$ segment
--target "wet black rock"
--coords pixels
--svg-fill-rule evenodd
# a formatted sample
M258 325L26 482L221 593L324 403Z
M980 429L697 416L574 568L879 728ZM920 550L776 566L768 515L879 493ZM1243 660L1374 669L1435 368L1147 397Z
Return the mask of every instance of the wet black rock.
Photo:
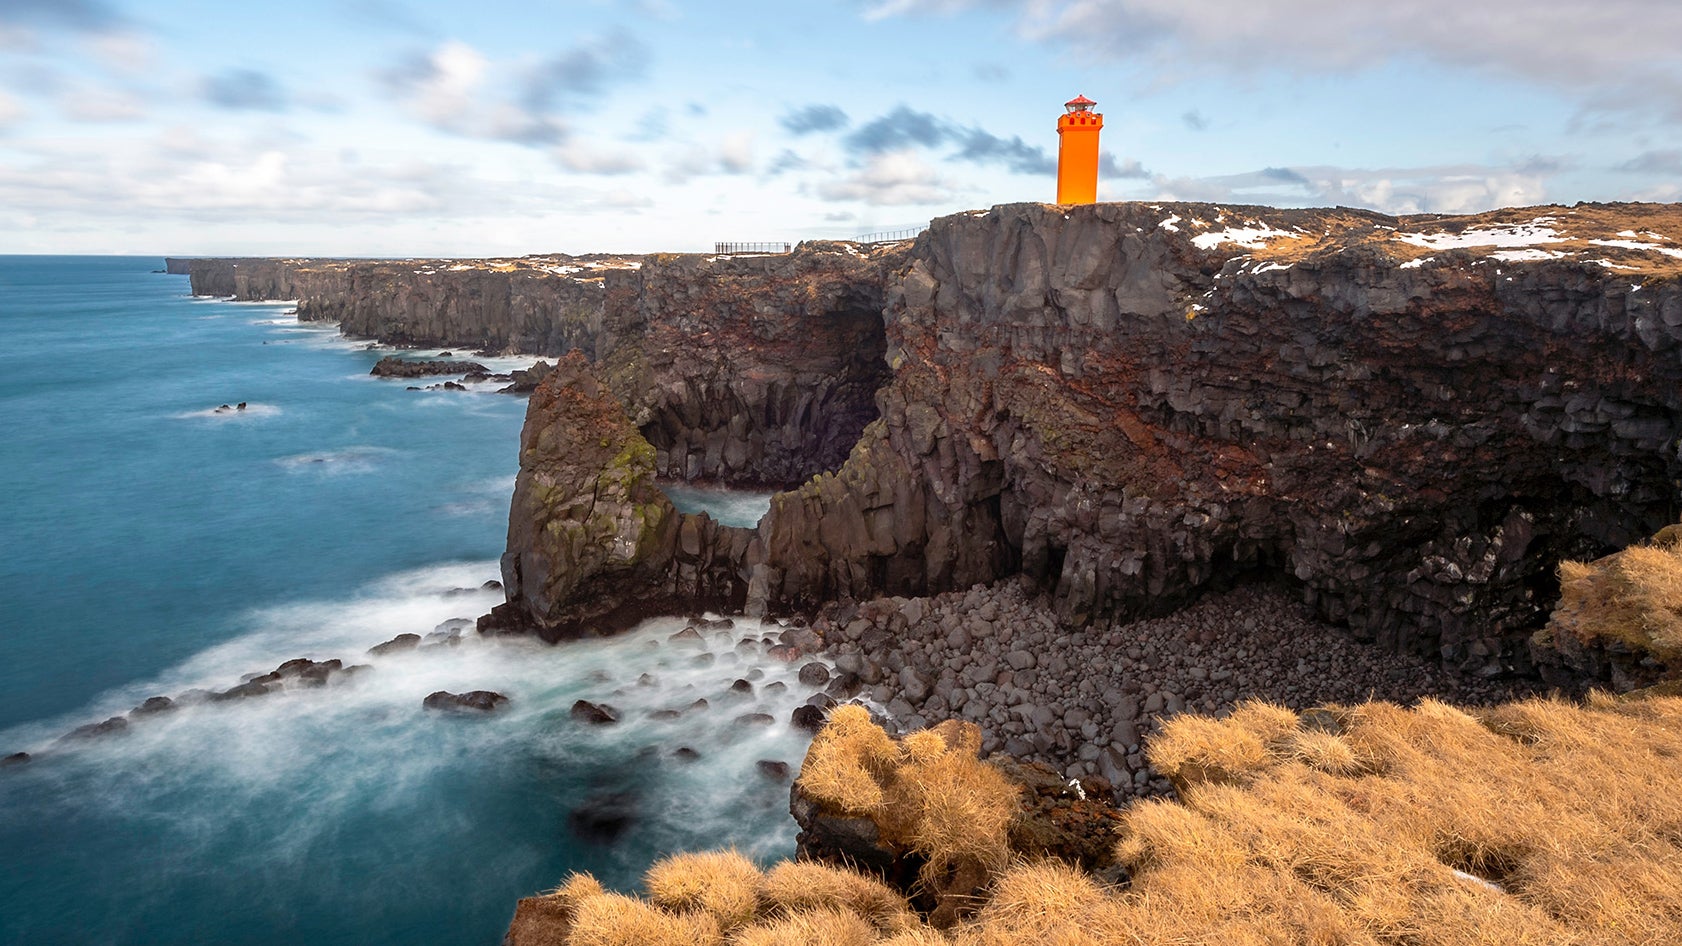
M822 728L827 718L827 713L818 707L806 703L792 710L791 723L795 728L809 732L815 733Z
M473 372L489 373L489 369L477 362L432 360L424 361L411 361L402 359L396 356L388 356L377 362L369 374L378 377L413 378L435 375L452 375Z
M0 768L22 765L30 762L32 758L28 752L15 752L0 759Z
M254 698L264 696L271 692L271 688L267 683L254 680L246 682L222 692L214 694L209 698L213 702L222 702Z
M445 691L435 691L423 699L423 707L427 709L458 712L491 713L510 702L508 697L494 691L476 690L460 694L456 694Z
M366 652L372 656L384 656L415 649L421 642L420 635L412 633L403 633L388 641L374 646Z
M764 713L748 713L736 717L733 721L736 725L745 726L755 726L770 725L775 722L774 716Z
M125 733L129 727L129 721L122 717L111 717L101 722L88 724L75 728L64 736L62 740L79 740L100 738Z
M788 781L790 776L790 765L785 761L760 759L755 763L757 771L765 777L775 782L784 783Z
M700 753L696 750L690 747L685 746L674 750L672 754L675 759L686 763L696 761L700 759Z
M129 714L130 717L138 717L152 715L176 709L176 702L165 696L154 696L145 700L132 709Z
M570 710L571 719L593 725L606 725L618 722L620 717L618 711L610 706L580 699L573 704Z

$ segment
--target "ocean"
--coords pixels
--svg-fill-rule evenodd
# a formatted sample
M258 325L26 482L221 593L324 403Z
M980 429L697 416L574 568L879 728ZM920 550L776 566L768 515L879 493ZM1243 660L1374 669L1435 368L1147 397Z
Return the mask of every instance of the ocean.
M765 861L793 854L786 782L763 774L761 760L799 764L806 742L785 720L812 691L752 644L780 628L740 619L691 648L668 639L687 622L660 618L625 636L558 646L448 634L501 600L482 584L497 577L525 402L481 384L466 392L417 390L367 374L384 350L291 317L290 305L191 298L186 277L162 275L160 258L0 257L0 321L10 356L0 379L0 488L7 499L0 529L0 755L27 751L32 761L0 768L0 944L496 944L517 900L583 870L627 891L659 854L732 845ZM133 719L122 733L67 741L69 730L125 713L150 696L224 690L297 657L369 665L366 671L251 699L197 703ZM512 698L503 711L480 718L423 710L421 699L434 690L496 690ZM751 524L766 496L678 489L679 505ZM570 718L578 698L613 704L622 721L595 728ZM376 657L367 649L404 632L431 636L430 646ZM771 713L774 726L743 725L742 715ZM530 358L488 360L498 371L529 364Z

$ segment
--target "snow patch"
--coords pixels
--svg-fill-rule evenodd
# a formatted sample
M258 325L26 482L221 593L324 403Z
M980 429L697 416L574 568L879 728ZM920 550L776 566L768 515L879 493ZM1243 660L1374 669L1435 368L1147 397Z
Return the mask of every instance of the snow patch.
M1434 261L1435 257L1425 257L1405 262L1399 265L1398 269L1414 269L1423 267L1425 265Z
M1531 248L1512 250L1502 250L1491 254L1492 258L1503 261L1514 262L1542 261L1560 258L1564 254L1560 252L1543 250Z
M1247 249L1263 249L1269 240L1282 237L1296 239L1298 235L1288 231L1275 229L1251 220L1246 227L1228 228L1221 231L1202 234L1192 238L1192 242L1200 249L1211 249L1221 244L1230 242Z
M1261 264L1253 270L1253 274L1259 274L1274 271L1289 270L1293 264L1274 261L1269 261Z
M1678 249L1660 246L1654 244L1627 240L1588 240L1592 245L1654 251L1675 258L1682 258L1682 249Z
M1182 219L1179 215L1175 214L1164 220L1159 224L1159 228L1166 229L1172 232L1178 232L1179 228L1176 224Z
M1552 227L1543 225L1539 221L1529 224L1500 227L1471 227L1458 234L1444 232L1434 234L1412 233L1398 234L1396 239L1408 244L1429 249L1444 249L1474 247L1518 247L1560 242L1564 240Z

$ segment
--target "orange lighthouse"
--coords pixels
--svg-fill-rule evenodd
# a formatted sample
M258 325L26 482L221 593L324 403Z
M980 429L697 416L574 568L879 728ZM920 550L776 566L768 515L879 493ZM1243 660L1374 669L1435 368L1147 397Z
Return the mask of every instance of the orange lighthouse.
M1059 146L1057 204L1083 204L1096 202L1099 155L1099 136L1103 123L1103 116L1091 110L1097 104L1082 94L1065 104L1066 113L1058 118Z

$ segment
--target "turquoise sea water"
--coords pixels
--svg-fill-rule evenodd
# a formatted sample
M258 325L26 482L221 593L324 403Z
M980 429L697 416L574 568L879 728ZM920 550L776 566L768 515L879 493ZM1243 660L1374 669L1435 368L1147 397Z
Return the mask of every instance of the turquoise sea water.
M161 259L0 257L0 319L9 358L0 378L0 539L0 754L27 750L34 761L0 770L0 943L497 943L516 898L555 884L570 870L587 870L624 889L659 852L734 844L766 858L791 852L786 787L757 773L760 758L798 763L804 743L781 722L808 694L784 666L739 643L777 630L743 622L691 651L666 640L685 623L666 619L625 637L555 648L466 637L461 645L380 658L365 656L372 644L485 612L501 595L477 589L497 572L525 402L490 391L426 392L367 376L381 352L290 317L287 306L190 298L185 277L155 274ZM372 665L344 683L186 709L135 721L124 735L59 743L69 729L124 713L147 696L229 687L296 656ZM514 698L506 712L480 720L423 712L420 699L435 690L495 689ZM580 839L568 817L605 799L630 819L612 843ZM578 697L614 703L625 721L599 730L572 722L567 710ZM700 697L710 708L651 722L650 710L687 707ZM697 497L740 518L740 497ZM737 724L750 711L773 713L773 727ZM677 746L699 749L699 762L675 760ZM751 679L752 695L730 693L735 678Z

